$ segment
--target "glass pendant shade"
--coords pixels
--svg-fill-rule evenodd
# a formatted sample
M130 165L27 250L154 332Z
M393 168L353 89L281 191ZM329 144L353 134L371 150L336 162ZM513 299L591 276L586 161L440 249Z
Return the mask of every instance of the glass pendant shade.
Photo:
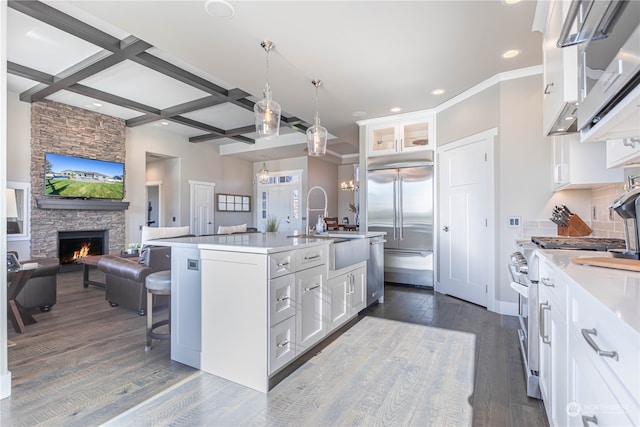
M279 132L281 115L281 108L279 104L272 99L268 76L269 70L269 52L275 46L274 43L268 40L263 40L260 45L266 52L266 84L263 93L263 98L254 104L254 109L256 132L256 138L270 139L279 136Z
M320 125L318 95L318 87L322 85L322 81L317 79L316 79L311 82L315 87L315 95L316 111L314 125L307 129L306 134L308 147L308 156L323 156L326 154L326 150L328 134L327 129Z
M263 168L259 170L259 179L261 184L267 184L269 181L269 172L267 168L265 163L263 163Z
M264 92L264 98L254 104L254 109L257 138L263 138L268 139L279 136L279 131L281 115L281 107L277 102L271 99L270 89L267 87Z
M310 156L322 156L326 154L327 140L328 134L327 129L320 125L320 120L316 115L315 125L307 129L306 136L307 134L308 154Z

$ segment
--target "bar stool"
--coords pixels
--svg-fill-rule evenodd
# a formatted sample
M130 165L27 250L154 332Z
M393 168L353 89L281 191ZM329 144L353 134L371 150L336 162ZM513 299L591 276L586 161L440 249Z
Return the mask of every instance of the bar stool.
M147 318L146 337L146 342L145 351L151 350L152 339L165 340L170 338L171 303L169 306L169 311L168 318L157 322L153 323L153 299L154 295L171 295L171 270L166 270L153 273L148 275L145 280L145 285L147 289L147 307L146 314ZM160 333L154 332L155 329L164 325L169 325L169 333Z

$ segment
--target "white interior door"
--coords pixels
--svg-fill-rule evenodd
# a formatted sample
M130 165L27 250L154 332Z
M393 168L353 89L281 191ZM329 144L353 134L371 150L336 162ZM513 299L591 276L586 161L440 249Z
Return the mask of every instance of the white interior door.
M438 291L487 307L489 285L493 291L493 285L488 279L494 275L489 273L493 262L494 240L491 233L493 208L492 175L492 152L494 131L467 138L442 147L439 151L438 167L440 187L439 272L440 279Z
M215 184L211 183L190 181L190 233L197 235L206 235L215 233L214 226L214 192Z
M264 231L267 218L272 217L278 219L278 232L293 234L294 231L302 232L301 201L300 202L301 185L301 171L296 170L294 171L280 171L272 174L272 178L269 183L265 184L258 183L257 188L258 199L256 211L256 226L260 231Z

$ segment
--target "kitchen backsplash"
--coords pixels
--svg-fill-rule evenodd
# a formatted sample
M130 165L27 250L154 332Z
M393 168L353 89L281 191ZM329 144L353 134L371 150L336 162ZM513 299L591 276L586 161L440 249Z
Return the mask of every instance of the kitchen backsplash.
M608 208L611 204L620 194L624 192L624 184L614 184L592 190L592 197L591 201L592 209L590 225L593 231L592 236L596 237L619 238L624 238L623 229L623 223L621 217L615 212L610 213Z

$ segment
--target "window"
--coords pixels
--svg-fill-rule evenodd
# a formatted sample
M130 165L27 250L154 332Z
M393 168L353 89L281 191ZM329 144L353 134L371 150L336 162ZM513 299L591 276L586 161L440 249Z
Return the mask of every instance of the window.
M250 212L251 210L250 196L227 194L218 193L216 207L218 211Z

